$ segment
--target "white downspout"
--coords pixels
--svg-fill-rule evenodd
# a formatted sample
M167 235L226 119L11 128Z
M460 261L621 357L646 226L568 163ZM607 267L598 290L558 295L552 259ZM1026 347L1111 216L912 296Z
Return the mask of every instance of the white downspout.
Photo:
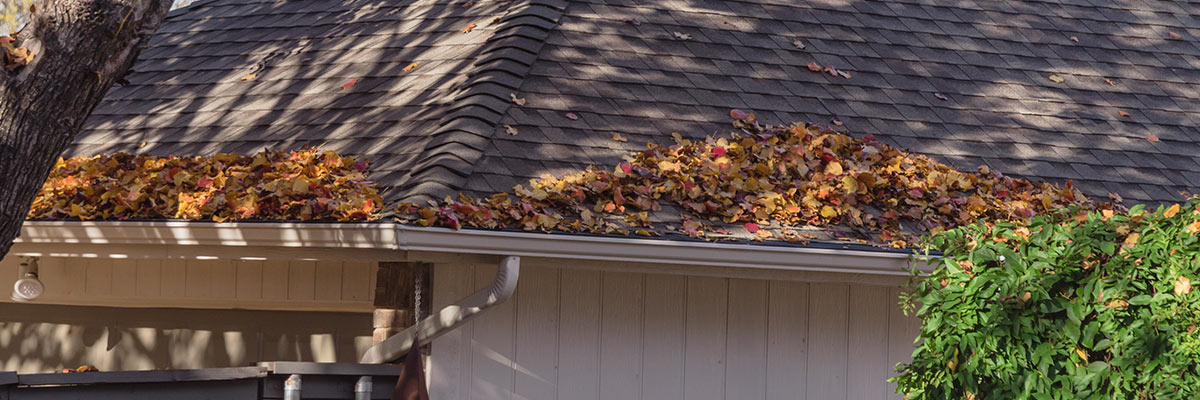
M418 346L428 344L438 337L456 328L489 308L507 301L514 292L519 278L520 256L504 256L500 263L494 281L487 287L453 304L442 309L411 327L390 337L368 349L361 359L360 363L377 364L390 362L406 354L412 347L419 336Z

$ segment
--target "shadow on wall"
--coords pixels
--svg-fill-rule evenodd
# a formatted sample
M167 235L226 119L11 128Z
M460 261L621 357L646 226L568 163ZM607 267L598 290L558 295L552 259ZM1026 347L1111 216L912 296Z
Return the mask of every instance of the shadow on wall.
M102 370L182 369L252 365L260 361L355 362L371 344L371 314L232 310L132 309L26 304L5 304L0 310L0 369L25 373L49 372L91 364Z

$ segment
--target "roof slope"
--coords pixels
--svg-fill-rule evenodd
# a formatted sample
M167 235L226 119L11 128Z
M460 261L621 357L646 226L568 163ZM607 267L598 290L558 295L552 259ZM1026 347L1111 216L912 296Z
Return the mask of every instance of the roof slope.
M730 108L747 109L767 123L840 120L854 134L872 133L883 142L927 154L965 171L985 163L996 171L1036 180L1073 180L1086 194L1101 197L1112 191L1137 202L1176 201L1179 191L1200 192L1200 134L1191 115L1200 110L1200 57L1200 6L1161 1L1047 2L940 1L934 0L797 2L790 0L670 0L647 2L602 0L479 2L419 1L291 0L278 2L215 1L170 18L128 78L133 85L113 90L89 121L71 154L135 150L187 154L317 145L374 158L373 178L390 187L390 199L439 197L457 191L484 193L509 190L513 184L547 173L558 174L590 164L610 165L649 142L668 142L671 131L695 138L728 130ZM850 79L807 70L810 61L852 72ZM260 63L265 67L255 80L240 81ZM522 107L507 101L511 91L528 100ZM473 21L484 31L466 35L460 30ZM360 79L352 89L340 89L349 78ZM517 136L505 134L504 124L517 128ZM407 74L402 70L413 61L421 65ZM628 142L613 141L613 132L629 138Z

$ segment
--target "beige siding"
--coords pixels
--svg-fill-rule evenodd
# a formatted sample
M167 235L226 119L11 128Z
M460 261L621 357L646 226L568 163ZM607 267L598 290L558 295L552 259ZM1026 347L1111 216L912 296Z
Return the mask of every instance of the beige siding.
M368 312L372 309L376 263L364 261L204 260L62 258L44 257L39 260L41 280L45 283L47 291L36 303L45 304L132 307L180 307L189 308L336 311ZM0 262L0 276L15 280L21 257L8 257ZM7 295L0 295L0 301L9 301Z
M175 369L244 366L261 361L278 361L355 362L371 344L370 313L300 312L228 310L153 309L135 308L89 307L34 304L5 304L0 309L0 370L26 373L49 372L91 364L105 371L118 370Z
M916 319L902 315L895 307L897 288L849 283L812 283L784 280L756 280L538 267L525 267L514 299L434 342L431 367L431 397L449 399L897 399L886 382L894 364L908 358L918 325ZM434 305L446 305L491 282L494 266L438 264L434 270Z

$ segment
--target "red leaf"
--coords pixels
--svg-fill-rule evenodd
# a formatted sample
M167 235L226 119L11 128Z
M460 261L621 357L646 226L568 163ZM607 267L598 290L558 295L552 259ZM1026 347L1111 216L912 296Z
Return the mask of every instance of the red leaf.
M726 149L718 146L719 147L713 147L711 151L714 158L720 157L726 155Z
M346 90L351 88L352 87L357 83L358 79L356 78L352 78L346 82L341 86L342 90Z
M759 231L760 228L756 223L750 222L744 224L745 228L751 233L755 233L755 232Z
M872 134L868 133L863 136L863 140L867 142L871 142L876 140L876 137Z
M821 72L823 68L819 65L814 61L815 62L810 62L807 67L810 71L817 72Z
M1155 135L1151 135L1146 138L1151 142L1158 142L1161 140Z
M1182 39L1182 36L1176 33L1172 32L1168 32L1168 35L1173 39Z
M739 109L732 109L730 112L730 116L734 119L738 120L742 120L746 119L749 115L745 112Z
M620 167L625 174L631 174L632 170L632 165L628 163L624 163L620 164Z

